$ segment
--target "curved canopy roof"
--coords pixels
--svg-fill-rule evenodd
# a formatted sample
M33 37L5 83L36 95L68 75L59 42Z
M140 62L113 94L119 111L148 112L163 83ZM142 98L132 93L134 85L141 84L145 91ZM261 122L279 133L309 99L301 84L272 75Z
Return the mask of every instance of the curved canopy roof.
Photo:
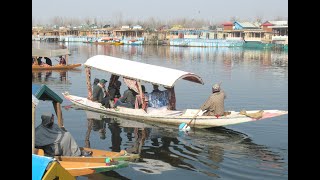
M200 76L196 75L196 74L179 70L148 64L143 63L114 57L102 55L97 55L90 58L85 62L85 66L91 67L105 71L121 76L129 78L134 79L145 81L151 83L162 85L168 87L172 87L177 79L182 79L201 84L204 84Z

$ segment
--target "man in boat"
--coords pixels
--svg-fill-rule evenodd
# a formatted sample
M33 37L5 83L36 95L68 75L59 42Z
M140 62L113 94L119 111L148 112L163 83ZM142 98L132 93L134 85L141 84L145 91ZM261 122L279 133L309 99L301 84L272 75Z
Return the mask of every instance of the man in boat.
M38 65L42 65L43 63L41 59L43 58L41 57L40 56L37 60Z
M62 129L56 124L54 122L54 115L51 113L44 113L41 117L42 121L40 125L35 129L35 133L36 137L35 140L35 144L36 148L38 148L43 149L46 156L89 156L93 153L92 152L83 150L82 152L73 137L70 133Z
M152 93L159 92L160 92L159 87L158 85L154 84L153 85L153 89Z
M105 87L105 83L108 81L104 79L101 79L97 85L93 87L93 91L92 96L93 96L92 101L96 101L100 103L107 108L111 107L110 106L109 102L110 98L110 94L106 91Z
M64 58L61 56L58 57L60 58L59 65L66 65L66 61L65 58Z
M120 98L121 94L120 92L121 82L118 80L116 81L107 89L109 89L109 93L112 101L114 98Z
M224 114L224 100L226 97L225 93L224 91L220 89L220 84L214 84L212 88L212 93L206 101L201 107L200 109L203 111L207 111L202 114L205 116L217 116L215 117L223 116Z
M50 66L52 66L52 62L50 58L46 57L44 57L46 61L46 65L47 64Z
M121 106L129 108L134 108L135 106L135 101L137 93L133 90L128 87L128 88L124 93L122 97L118 99L114 106L114 107Z
M97 78L95 78L93 83L92 88L92 89L96 88L94 87L97 86L100 80Z

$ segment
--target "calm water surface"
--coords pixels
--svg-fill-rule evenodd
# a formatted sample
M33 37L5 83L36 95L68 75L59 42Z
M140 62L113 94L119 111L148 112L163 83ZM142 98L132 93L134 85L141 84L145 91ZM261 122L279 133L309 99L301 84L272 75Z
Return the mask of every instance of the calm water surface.
M75 95L87 97L87 93L84 68L82 67L77 71L32 73L32 84L46 84L63 98L63 113L65 127L71 132L79 145L99 149L118 151L125 149L131 152L140 153L141 159L136 162L130 163L129 167L109 172L96 174L85 177L77 177L79 179L185 179L288 179L288 115L268 119L259 121L203 130L196 130L188 134L178 133L178 127L158 124L154 125L117 118L103 117L96 113L90 113L73 107L69 101L64 99L61 93L67 91ZM94 45L82 43L68 43L64 44L71 52L69 63L83 63L89 58L95 55L101 54L113 56L156 65L194 72L203 78L205 84L201 85L181 80L176 82L177 109L188 108L199 108L210 94L212 84L222 81L222 87L228 95L225 104L226 111L270 109L288 110L288 52L281 51L252 50L237 48L213 48L150 46L112 46ZM40 117L43 112L54 112L52 103L41 101L36 112L36 125L40 125ZM36 48L60 48L60 43L33 42L32 46ZM92 77L110 79L110 74L96 70L92 70ZM150 92L153 87L149 84L145 84L146 90ZM127 89L123 84L121 88L121 92ZM57 63L54 59L52 63Z

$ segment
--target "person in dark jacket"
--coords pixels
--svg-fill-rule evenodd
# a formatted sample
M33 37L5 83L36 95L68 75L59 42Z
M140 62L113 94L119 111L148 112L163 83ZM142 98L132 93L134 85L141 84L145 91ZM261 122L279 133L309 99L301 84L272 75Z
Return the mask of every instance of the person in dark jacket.
M42 121L40 125L35 129L35 147L44 150L45 155L50 156L89 156L93 153L90 151L85 151L84 149L82 152L72 135L68 132L62 129L56 124L54 122L54 115L51 113L44 113L41 117Z
M46 65L47 64L50 66L52 66L52 62L50 58L46 57L44 57L46 61Z
M129 88L124 92L124 93L122 97L120 97L114 106L115 107L119 106L123 106L129 108L134 108L135 104L135 100L137 93L133 90Z
M109 93L105 90L105 83L108 81L104 79L101 79L97 85L93 87L93 91L92 95L93 95L92 101L96 101L100 103L107 108L111 107L110 106L109 103L110 97Z

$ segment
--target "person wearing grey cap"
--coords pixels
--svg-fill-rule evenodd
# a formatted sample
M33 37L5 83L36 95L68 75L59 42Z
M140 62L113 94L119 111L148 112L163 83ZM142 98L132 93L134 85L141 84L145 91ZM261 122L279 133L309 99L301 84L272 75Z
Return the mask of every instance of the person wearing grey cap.
M100 103L107 108L110 108L109 101L110 99L110 95L108 91L106 91L105 87L105 83L108 81L104 79L100 79L99 83L95 86L93 87L92 94L92 101L95 101Z
M220 89L220 84L214 84L212 87L212 93L209 97L201 107L200 109L203 111L206 111L202 114L205 116L217 116L215 117L223 116L224 114L224 100L226 97L225 93L224 91Z
M51 113L45 113L41 115L42 122L35 130L35 147L39 149L43 149L46 156L89 156L93 153L90 151L81 150L77 144L71 133L61 129L58 125L54 123L54 115Z

